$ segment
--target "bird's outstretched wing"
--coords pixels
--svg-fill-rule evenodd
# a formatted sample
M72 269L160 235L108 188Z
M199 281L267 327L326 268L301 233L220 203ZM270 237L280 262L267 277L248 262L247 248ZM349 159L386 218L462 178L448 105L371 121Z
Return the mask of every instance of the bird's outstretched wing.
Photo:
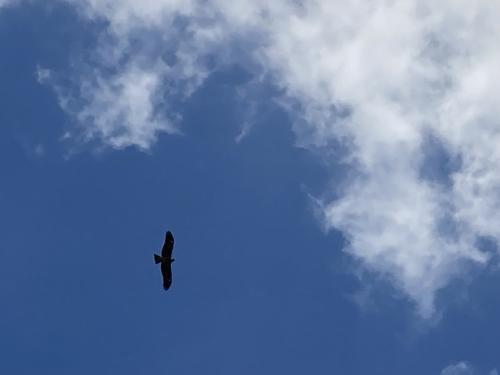
M162 257L169 259L170 259L172 254L174 243L174 238L171 232L167 231L165 238L165 241L162 250Z
M163 277L163 286L166 291L170 288L172 281L171 263L169 262L165 262L161 264L161 270Z

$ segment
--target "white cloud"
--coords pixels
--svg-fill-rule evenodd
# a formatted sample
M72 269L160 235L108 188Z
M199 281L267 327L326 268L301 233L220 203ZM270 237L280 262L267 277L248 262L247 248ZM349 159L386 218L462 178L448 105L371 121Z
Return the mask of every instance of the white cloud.
M441 371L441 375L472 375L474 374L473 370L470 365L465 362L460 362L456 364L448 366Z
M0 0L0 8L8 6L13 5L19 2L19 0Z
M337 200L323 202L325 224L342 232L350 243L346 250L366 268L384 275L415 302L421 315L428 318L434 314L436 293L455 278L464 276L470 266L487 264L489 256L476 247L478 235L500 240L500 152L496 150L500 140L500 74L497 68L500 64L500 2L488 0L456 0L296 1L151 0L140 2L129 0L66 0L79 8L83 17L106 20L96 52L87 63L89 67L82 76L77 95L60 94L61 104L86 130L87 138L97 137L116 148L134 145L147 150L160 132L174 132L175 117L169 104L172 98L188 97L214 69L229 62L242 62L255 74L269 79L284 92L281 102L293 110L298 141L329 156L331 144L342 144L347 150L342 161L352 168L353 174L336 192ZM446 184L424 178L421 172L426 162L428 134L439 140L450 157L460 160Z
M118 149L133 145L145 150L155 142L158 132L176 133L177 131L172 120L163 116L158 108L165 104L160 90L163 79L168 72L168 67L161 65L145 68L133 61L116 74L110 77L103 78L99 73L94 73L93 77L83 79L80 86L78 99L65 96L60 104L70 113L76 107L75 116L80 124L85 124L85 138L90 139L96 137L104 140L109 144Z
M441 371L441 375L472 375L481 374L482 372L477 371L471 364L467 362L462 361L455 364L450 365L446 367ZM493 369L488 373L491 375L497 375L498 373L497 369Z
M493 46L500 41L500 33L496 21L500 15L500 3L482 2L464 3L462 8L454 1L429 2L355 1L341 7L339 2L307 2L306 10L300 15L279 18L282 25L272 34L272 41L261 54L288 96L302 105L305 125L312 128L311 144L325 147L329 138L339 139L349 146L349 156L345 161L358 172L338 190L339 199L324 205L326 224L343 232L349 242L347 251L361 261L365 267L385 275L416 302L421 316L430 317L434 313L436 292L467 270L467 266L485 264L489 257L475 247L477 236L484 235L499 239L498 193L500 189L496 134L500 128L498 109L493 103L500 92L493 66L498 66L498 54ZM429 133L438 137L450 154L461 158L463 165L453 174L451 187L423 179L420 172L425 160L425 136ZM347 108L347 115L336 115L342 107Z
M50 81L51 75L51 71L38 65L37 65L35 73L37 81L41 84L43 84L48 81Z

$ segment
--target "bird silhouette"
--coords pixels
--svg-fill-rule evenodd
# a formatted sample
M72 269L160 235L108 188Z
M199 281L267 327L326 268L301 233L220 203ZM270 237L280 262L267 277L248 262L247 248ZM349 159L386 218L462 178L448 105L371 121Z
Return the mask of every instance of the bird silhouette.
M162 248L161 255L154 254L154 258L155 264L161 263L161 271L163 278L163 286L166 291L170 288L172 281L172 274L171 263L175 261L172 257L172 253L174 245L174 238L171 232L167 230L165 238L165 241Z

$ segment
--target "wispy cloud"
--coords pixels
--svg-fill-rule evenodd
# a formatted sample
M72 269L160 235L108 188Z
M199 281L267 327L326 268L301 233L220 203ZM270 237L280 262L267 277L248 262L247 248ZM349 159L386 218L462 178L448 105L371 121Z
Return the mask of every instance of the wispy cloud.
M481 372L474 368L471 364L467 362L462 361L455 364L452 364L446 367L441 371L441 375L477 375L486 374L483 372ZM489 375L497 375L498 373L497 369L493 369L487 373Z
M474 372L470 364L469 364L465 362L459 362L459 363L447 366L441 371L441 375L474 375Z
M286 104L296 120L294 126L299 142L329 156L332 145L341 145L346 151L342 161L354 171L337 191L335 200L322 200L324 225L343 232L349 244L345 250L369 270L383 275L414 302L423 318L434 315L436 293L456 278L465 276L469 267L486 265L490 256L477 246L478 238L500 239L500 151L500 107L497 102L500 92L500 51L500 3L487 0L469 1L462 0L348 1L294 1L152 0L140 2L129 0L64 0L78 7L83 18L105 20L95 52L78 78L77 93L58 91L64 109L74 116L88 138L98 138L116 148L134 145L146 150L154 143L159 132L175 132L177 115L170 105L172 98L188 98L214 70L230 62L242 63L255 74L265 78L282 91L281 102ZM446 157L458 161L443 183L428 178L421 171L428 167L428 135L441 144Z
M37 81L41 84L43 84L50 80L51 76L51 71L38 65L37 65L36 69L35 74Z
M160 109L164 104L161 90L163 78L168 71L167 67L161 64L154 67L145 68L133 61L111 77L104 77L98 72L94 72L92 76L83 78L81 82L76 96L65 93L63 88L59 88L62 108L74 116L82 127L86 139L98 138L118 149L133 145L146 151L156 140L157 134L161 132L174 133L178 132L175 126L175 118L167 118Z
M0 8L5 7L11 5L17 4L20 0L0 0Z

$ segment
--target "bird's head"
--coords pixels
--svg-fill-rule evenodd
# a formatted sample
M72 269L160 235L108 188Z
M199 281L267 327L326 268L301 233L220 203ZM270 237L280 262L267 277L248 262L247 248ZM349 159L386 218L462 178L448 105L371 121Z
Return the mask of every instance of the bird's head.
M175 260L173 257L170 261L170 263L173 263Z

